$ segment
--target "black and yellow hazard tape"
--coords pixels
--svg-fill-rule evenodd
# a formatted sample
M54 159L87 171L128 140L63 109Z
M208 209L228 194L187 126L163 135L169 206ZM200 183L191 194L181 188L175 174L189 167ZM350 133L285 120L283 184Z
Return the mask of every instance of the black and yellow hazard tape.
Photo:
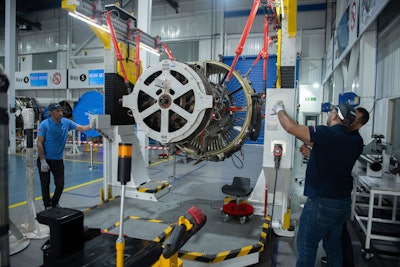
M153 241L157 242L161 242L161 243L165 241L171 234L173 230L173 228L174 227L170 226L165 229L164 229L163 233L160 234L160 235L153 239Z
M84 213L88 212L94 209L104 205L104 204L108 204L107 203L115 200L120 197L118 196L110 198L107 200L101 201L100 203L95 205L91 207L89 207L81 211Z
M258 252L262 252L264 249L269 228L270 228L270 218L268 215L265 219L258 243L229 251L225 251L214 254L206 254L199 252L179 250L179 257L183 259L194 261L198 261L208 263L214 263L223 261L247 255Z
M146 193L156 193L169 186L169 183L164 181L162 182L155 182L161 184L155 188L151 188L141 187L137 188L138 193L139 192Z
M260 235L259 242L260 243L265 245L265 244L267 240L268 232L270 228L271 217L270 216L266 216L265 221L264 221L262 230ZM263 248L264 250L264 245Z
M165 223L171 225L165 229L159 236L154 239L155 242L163 242L171 233L173 228L172 227L173 224L170 224L165 222L161 220L155 219L148 219L137 216L135 216L131 215L124 218L123 221L125 222L129 220L138 220L153 223ZM120 222L118 221L109 227L105 229L103 229L103 232L109 232L111 231L120 225Z
M223 261L238 257L247 255L253 253L260 252L263 248L263 244L259 243L252 245L233 250L220 252L215 254L206 254L198 252L192 252L181 250L180 249L178 254L180 258L193 261L198 261L208 263L214 263Z
M267 216L264 221L262 231L261 230L259 241L255 244L232 250L219 252L214 254L207 254L199 252L193 251L179 250L178 255L181 258L186 260L203 262L206 263L215 263L239 257L248 255L253 253L262 252L264 249L270 227L270 216ZM175 223L169 225L160 235L153 239L153 241L163 243L171 234ZM129 216L124 218L124 223L128 220L139 220L154 223L166 223L161 220L151 219L147 219L137 216ZM111 231L120 225L119 221L102 231L106 233Z
M119 221L118 221L111 226L107 228L102 230L105 233L107 233L120 226L121 222ZM123 220L123 222L127 222L125 221L129 220L129 217L125 217Z

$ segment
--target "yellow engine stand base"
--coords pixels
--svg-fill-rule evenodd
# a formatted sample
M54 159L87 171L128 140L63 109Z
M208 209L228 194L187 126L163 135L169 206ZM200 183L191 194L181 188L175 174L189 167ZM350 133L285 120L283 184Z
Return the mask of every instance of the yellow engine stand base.
M178 253L176 253L168 259L166 259L161 255L159 259L156 263L151 266L153 267L182 267L183 265L183 264L182 260L178 258Z
M86 143L84 150L84 152L90 152L90 145L91 147L90 143ZM97 145L93 145L93 152L97 152L99 151L99 147Z
M100 200L101 202L105 201L105 199L104 188L101 188L100 191ZM107 189L108 193L108 197L109 199L112 198L112 188L109 186Z

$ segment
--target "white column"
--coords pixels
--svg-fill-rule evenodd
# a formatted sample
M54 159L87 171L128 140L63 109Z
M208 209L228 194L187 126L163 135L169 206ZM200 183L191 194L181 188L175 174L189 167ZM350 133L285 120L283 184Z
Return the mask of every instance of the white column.
M146 1L138 1L138 12L137 16L138 22L138 28L142 31L146 33L150 34L151 27L152 7L152 0ZM143 147L149 145L149 139L141 129L137 125L137 137L142 148L141 150L146 166L149 164L149 150ZM149 67L150 61L150 53L144 50L140 50L140 57L142 64L143 71Z
M148 0L146 1L138 1L138 7L137 18L138 28L142 31L148 34L150 34L151 30L152 8L152 0ZM144 50L141 50L140 54L140 58L142 62L142 64L143 70L147 69L150 62L150 53Z
M376 58L376 37L377 39L376 31L366 31L359 40L360 44L359 74L359 87L356 87L355 91L361 98L360 106L365 107L368 111L372 111L370 114L370 121L364 126L360 129L360 133L364 140L370 140L371 136L374 132L374 120L375 109L374 107L376 98L380 98L376 94L376 69L377 65ZM377 118L382 124L378 125L376 129L378 133L382 133L382 129L386 129L384 122L381 118Z
M340 63L337 68L334 71L334 85L332 99L332 104L337 105L338 103L338 97L340 93L343 93L344 82L342 65Z
M359 43L356 43L352 48L350 54L350 58L348 66L347 76L345 82L345 88L344 86L345 91L354 91L352 86L355 81L359 59Z
M219 50L221 55L224 56L224 38L225 34L224 25L224 17L225 5L225 1L219 1L220 5L220 41L220 45L219 43L220 48ZM218 61L218 58L217 59Z

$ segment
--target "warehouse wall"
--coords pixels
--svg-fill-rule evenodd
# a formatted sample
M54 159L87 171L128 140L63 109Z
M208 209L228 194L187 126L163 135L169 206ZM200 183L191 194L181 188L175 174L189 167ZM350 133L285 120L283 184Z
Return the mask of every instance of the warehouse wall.
M153 1L151 35L160 35L162 40L168 42L199 41L199 59L218 59L218 55L233 55L248 17L253 1L249 0L235 0L229 1L229 5L223 5L224 1L208 0L193 1L189 0L183 0L179 2L180 6L178 15L165 1ZM54 52L58 53L57 62L57 68L65 68L69 63L67 49L71 49L70 56L73 60L72 67L84 67L102 64L102 45L87 26L82 22L68 17L67 12L60 8L51 10L39 11L27 15L27 19L40 22L43 26L41 31L36 30L27 32L18 31L18 54L26 58L33 54ZM243 51L243 55L257 55L262 45L263 19L263 13L260 11L255 20ZM324 16L325 12L320 10L299 12L298 19L298 28L306 29L322 29L325 23ZM19 58L20 69L35 69L35 62L23 61ZM317 43L306 47L313 51L321 50L321 44ZM274 54L276 50L275 46L271 46L269 53ZM0 46L0 56L4 55L4 46ZM310 4L316 1L303 1ZM127 5L128 10L135 7ZM305 36L309 33L304 33L300 36ZM29 67L29 63L34 64Z
M399 131L400 117L398 113L400 100L400 79L398 73L400 65L400 28L397 26L400 20L399 16L400 12L400 2L396 0L375 2L383 5L383 9L379 9L377 16L363 31L358 33L356 42L347 53L325 81L324 86L324 100L337 104L337 95L347 91L351 91L357 94L360 98L360 105L366 108L370 113L370 121L360 131L365 143L369 143L372 139L372 134L383 134L386 139L385 141L394 145L397 155L400 156L400 135ZM336 26L346 7L346 3L337 2L336 19L335 24Z
M179 0L179 14L164 0L153 0L151 35L160 35L162 41L166 42L172 47L177 47L178 60L219 60L219 56L233 56L235 52L254 0L232 0L228 1L210 0ZM31 14L26 18L35 21L40 21L43 29L28 32L18 31L18 65L20 70L31 70L45 68L37 63L39 57L56 53L56 59L55 68L68 68L103 67L103 46L86 24L77 20L70 18L65 10L59 9L38 11ZM329 15L333 8L332 1L328 1L328 11L325 5L325 1L300 0L297 18L297 27L296 52L298 56L298 90L306 90L307 95L315 92L318 100L323 91L323 101L334 101L337 93L342 92L339 85L335 90L331 84L326 91L322 86L322 71L324 63L325 49L330 32L324 28L330 28L333 19ZM256 17L242 53L243 56L257 55L263 44L263 13L261 9ZM50 93L39 90L35 92L22 92L33 96L60 99L65 97L78 98L84 91L76 90L68 92L55 91ZM306 112L320 112L320 106L316 104L308 107ZM124 7L128 12L136 8L134 1L127 1L128 5ZM270 45L268 53L272 55L276 53L276 45ZM152 57L150 64L156 63L158 59ZM0 45L0 55L5 52ZM275 34L271 26L269 34ZM339 76L335 81L341 81ZM304 116L300 114L300 119Z
M374 132L385 135L385 141L392 144L395 153L399 159L400 157L400 79L399 75L400 63L400 27L398 26L400 21L400 3L397 1L391 1L383 11L378 21L377 37L377 62L375 108L376 106L376 115L374 119ZM387 118L386 120L381 118Z

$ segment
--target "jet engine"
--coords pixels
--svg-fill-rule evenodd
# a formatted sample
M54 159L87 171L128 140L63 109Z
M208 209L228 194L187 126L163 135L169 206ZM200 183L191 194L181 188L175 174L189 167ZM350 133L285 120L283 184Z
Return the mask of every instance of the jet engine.
M256 93L247 80L241 77L239 73L234 71L229 81L227 79L230 67L222 62L210 61L187 63L169 60L164 60L145 71L139 78L133 89L132 93L123 97L123 106L131 109L136 122L139 128L146 133L149 137L162 143L174 144L178 149L199 160L218 161L224 160L240 149L249 136L253 141L257 139L260 129L262 117L261 110L263 106L260 95Z

